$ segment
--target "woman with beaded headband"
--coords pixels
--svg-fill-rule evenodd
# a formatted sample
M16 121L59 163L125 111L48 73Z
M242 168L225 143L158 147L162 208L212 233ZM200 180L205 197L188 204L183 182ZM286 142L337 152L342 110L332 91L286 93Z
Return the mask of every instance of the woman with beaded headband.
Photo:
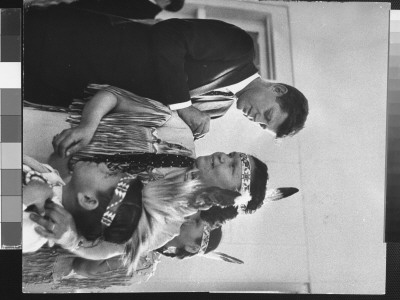
M241 262L224 254L209 252L214 249L208 247L208 236L211 228L217 227L229 218L229 214L224 214L224 210L237 209L233 206L223 208L219 211L215 209L219 208L215 206L208 210L200 211L201 218L204 228L201 228L201 242L197 243L199 248L193 243L186 245L187 241L182 241L179 236L166 243L171 235L163 235L157 236L159 232L158 229L164 231L163 227L154 228L154 218L141 218L139 222L143 221L142 234L150 236L150 240L136 240L132 239L130 242L130 249L134 249L133 244L138 243L147 248L135 249L144 252L155 249L165 255L180 258L190 257L196 255L204 255L209 258L215 258L225 260L231 262ZM125 190L124 182L119 182L122 187L122 191L117 191L120 197L115 197L114 201L108 204L107 211L103 214L102 221L106 225L111 225L103 234L105 239L99 243L98 241L92 242L82 240L85 243L76 249L69 249L79 255L83 251L88 250L91 259L100 259L108 257L109 253L105 253L100 245L113 246L112 249L122 251L124 247L117 247L118 243L122 242L128 238L133 231L129 227L133 224L137 224L134 217L135 207L129 202L119 201ZM243 190L242 186L246 186L248 183L246 176L242 177L242 173L247 173L240 170L243 168L243 154L235 153L228 155L221 153L217 153L206 157L201 157L195 162L198 166L200 173L204 173L214 184L223 187L228 187L230 180L240 178L236 183L235 189L239 190ZM208 193L206 198L201 198L200 201L194 203L194 205L203 205L203 209L207 208L213 199L221 199L225 204L229 204L238 194L232 191L229 198L226 190L217 190L213 193ZM165 185L161 184L162 180L149 183L154 189L150 197L164 200L161 195L166 195ZM237 174L232 177L222 176L223 172L230 169L229 165L234 165L235 159L237 164L242 166L237 168L241 172L233 172ZM106 267L106 272L110 271L109 264L94 262L90 262L100 268ZM112 260L111 266L122 266L121 260L117 258ZM189 210L178 207L178 219ZM54 221L40 223L47 228L54 227ZM127 280L119 268L115 271L121 275L119 278L123 281ZM163 209L163 205L152 207L158 212ZM151 207L147 206L146 214L141 214L147 217L149 212L151 213ZM71 284L73 282L78 283L71 278L63 282ZM113 210L113 207L119 207L115 203L121 205L117 211ZM85 228L85 224L80 221L80 227ZM147 225L153 223L153 229L149 231L150 226ZM118 214L118 210L126 213L124 215ZM174 190L176 190L176 183L172 184ZM130 190L137 193L138 188ZM123 197L129 199L133 199L136 197ZM139 257L134 257L130 259L142 259ZM115 220L109 218L109 216L114 216ZM125 234L125 238L121 237L121 234ZM187 190L183 194L188 195ZM129 268L121 268L129 271ZM159 200L154 203L161 203ZM112 255L123 253L118 252ZM79 162L79 167L83 164ZM222 191L222 195L217 193ZM87 267L87 263L82 264ZM75 267L79 270L79 265ZM163 223L161 226L168 225ZM175 224L175 233L177 228ZM212 232L217 233L214 229ZM217 181L213 180L217 177ZM146 194L142 197L146 198ZM175 249L171 251L171 247ZM68 270L68 266L64 269ZM85 233L90 235L90 232ZM189 249L185 246L191 247Z
M184 217L189 214L185 211L185 202L180 202L175 195L180 191L176 189L179 184L185 184L191 187L180 193L190 198L192 187L196 187L197 181L208 188L196 199L195 208L205 206L209 208L211 203L227 206L231 206L239 199L243 211L244 209L243 198L247 201L251 198L248 191L249 187L248 173L251 172L246 165L250 166L250 160L249 156L239 153L232 153L228 155L223 153L215 153L212 155L199 157L192 168L169 170L165 177L156 181L150 181L147 185L153 186L152 193L148 195L150 199L157 199L157 201L147 202L147 211L151 210L159 212L169 209L167 203L162 199L168 199L173 202L180 215L177 217ZM105 225L109 226L121 201L121 196L118 201L116 200L108 205L107 211L101 220ZM86 253L95 251L92 247L89 252L83 248L77 254L91 259L104 258L98 257L98 253ZM51 221L43 220L40 224L44 226L50 231L54 230L55 222ZM127 184L122 182L120 194L127 189ZM144 228L151 227L145 224L152 223L148 220L144 219ZM52 234L46 233L46 237L57 238ZM240 196L239 190L248 195ZM66 248L70 248L70 245L64 245L57 241ZM102 251L102 255L108 256L112 254L107 254ZM134 174L127 178L135 178ZM82 222L79 218L76 222ZM156 204L160 205L152 208ZM158 245L162 247L163 243Z
M145 218L140 218L139 223L136 227L141 227L140 223L145 224L140 233L151 237L147 239L133 241L129 244L137 253L154 249L164 245L170 248L170 244L165 243L171 236L174 231L167 231L167 235L164 234L165 230L159 226L167 226L172 225L169 229L174 228L176 234L178 226L183 222L182 217L194 212L191 208L183 205L190 194L190 189L182 190L185 187L174 182L169 182L169 186L164 184L165 180L148 183L146 193L143 194L143 202L147 203L145 212L141 211ZM92 259L98 259L106 257L111 254L103 251L111 245L112 250L122 251L123 247L118 247L118 244L127 240L132 233L132 228L137 221L137 212L135 219L135 206L130 202L138 198L138 191L140 188L136 185L141 183L137 181L132 185L127 185L133 178L130 176L126 177L121 177L118 184L113 197L101 219L102 225L100 231L103 232L103 241L89 241L82 239L86 245L79 244L75 245L76 249L65 247L79 255L79 251L85 250L89 251ZM201 195L192 203L192 207L205 209L212 203L213 199L221 199L222 203L216 203L219 205L223 203L232 205L234 197L238 194L232 192L229 198L225 190L222 195L219 195L220 189L214 189L214 193L212 192L205 195ZM166 194L167 189L171 192L172 187L175 202L180 204L176 209L178 215L175 214L175 220L170 213L170 224L159 222L158 216L152 212L157 211L158 214L168 205ZM48 238L56 234L61 234L60 230L56 229L59 225L56 221L58 219L55 214L50 214L50 220L40 223L47 228L46 234ZM222 154L218 153L212 157L202 157L202 160L198 161L200 168L199 170L204 170L207 160L212 162L214 166L214 170L223 165L219 160L223 160ZM100 230L93 229L96 227L90 226L92 232L88 231L87 225L88 216L80 214L74 216L81 217L79 222L77 222L77 226L85 231L86 238ZM202 240L200 254L207 248L208 240L204 238L208 235L204 234ZM86 188L91 184L81 178L79 179L74 178L77 182ZM81 176L84 174L88 174L90 178L99 180L91 173L81 171L73 175ZM215 185L226 186L227 178L224 178L218 182L214 182ZM76 165L81 169L85 164L93 167L97 164L81 162ZM222 221L214 217L214 222L212 226L218 226ZM180 187L181 200L175 198L179 192L175 191ZM154 196L158 200L149 204L145 200L154 199ZM210 231L211 224L204 227L204 232ZM134 241L144 247L138 248L133 245ZM129 197L125 195L128 191L135 193ZM34 272L27 272L33 276L33 278L37 278ZM178 240L172 238L171 243L180 241L178 236ZM71 207L71 204L63 203L66 208ZM201 214L207 215L210 211L202 211ZM88 199L87 205L96 199ZM193 255L197 253L198 249L189 253ZM238 189L242 183L239 181L236 185ZM38 263L28 264L34 268ZM25 276L25 280L29 281L30 276ZM97 247L100 245L105 245L108 247ZM207 175L214 175L208 171ZM208 217L209 221L204 223L210 222L212 218ZM233 154L233 157L241 155ZM193 185L193 179L189 182ZM29 267L27 271L33 271ZM67 282L71 283L73 280L71 279ZM105 182L100 184L104 186ZM32 259L37 257L33 255ZM133 260L137 258L141 258L136 256ZM152 203L157 205L151 206ZM51 210L51 207L46 208ZM124 238L121 234L126 236Z
M128 174L108 174L104 164L100 165L89 162L78 162L71 181L66 184L60 179L54 181L47 189L48 179L57 175L50 166L43 165L32 159L24 156L24 167L27 171L24 190L24 205L29 208L23 215L32 213L30 220L37 220L42 212L51 211L46 222L39 222L48 229L39 228L38 233L42 233L49 238L53 235L61 235L61 239L67 242L73 241L72 247L66 247L69 251L78 252L80 247L85 248L93 260L124 253L125 246L130 247L132 254L126 249L125 255L131 255L127 271L133 271L133 263L137 263L142 252L160 247L179 233L181 224L185 222L185 217L193 214L199 209L207 209L215 201L208 197L209 193L204 194L204 190L199 180L176 182L169 180L154 181L147 184L142 191L142 183L133 176ZM45 276L47 268L43 268L44 255L48 255L45 265L54 262L56 252L46 247L37 255L24 254L24 283L37 280L40 276L42 283L50 278ZM60 220L60 215L55 212L61 212L66 216L65 212L69 211L76 221L76 226L87 239L76 239L71 233L75 225L67 220ZM58 187L59 205L45 202L46 198L53 197L52 186ZM26 238L33 240L31 236L24 237L23 252L31 252L37 249L26 248ZM229 199L222 199L228 204L233 204L233 196ZM24 222L23 226L25 234L28 228L31 224ZM109 192L116 183L116 187L110 200ZM62 232L61 225L68 228L67 232ZM68 258L72 258L70 254L60 251ZM42 237L38 236L38 242L43 244ZM29 192L35 195L31 198ZM31 229L30 234L36 234ZM41 200L37 197L43 195ZM100 235L100 239L94 239ZM65 211L60 210L64 207Z

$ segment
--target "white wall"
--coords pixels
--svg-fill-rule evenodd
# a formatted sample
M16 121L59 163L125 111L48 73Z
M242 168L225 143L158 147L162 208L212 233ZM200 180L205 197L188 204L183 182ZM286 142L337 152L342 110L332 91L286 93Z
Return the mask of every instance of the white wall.
M299 137L300 170L305 209L306 231L311 289L312 293L338 292L343 293L385 293L385 247L383 243L384 221L384 204L386 120L386 104L388 36L389 10L386 4L332 3L291 3L289 7L293 48L295 85L308 96L310 107L310 116L307 122L307 127ZM312 8L312 16L304 12Z

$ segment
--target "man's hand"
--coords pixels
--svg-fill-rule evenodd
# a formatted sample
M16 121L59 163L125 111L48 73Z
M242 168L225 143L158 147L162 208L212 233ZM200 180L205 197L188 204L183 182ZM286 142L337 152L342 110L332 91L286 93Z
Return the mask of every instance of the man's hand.
M61 206L54 203L46 203L45 207L46 215L44 218L36 214L31 214L30 216L31 220L42 226L35 227L35 231L40 235L68 250L75 248L79 242L79 238L77 232L76 226L72 216L68 211Z
M71 155L84 147L89 144L96 130L86 127L82 127L78 126L73 128L64 130L59 134L54 137L52 142L54 150L60 157L66 157Z
M178 114L185 123L189 126L192 131L195 138L196 139L198 139L204 136L209 131L210 127L210 116L207 114L203 112L192 106L190 106L185 108L177 110Z

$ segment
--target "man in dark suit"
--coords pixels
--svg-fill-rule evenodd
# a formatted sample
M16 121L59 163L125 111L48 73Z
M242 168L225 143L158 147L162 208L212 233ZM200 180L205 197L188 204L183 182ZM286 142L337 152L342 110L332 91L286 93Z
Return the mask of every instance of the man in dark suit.
M210 117L218 117L224 114L237 97L237 107L252 121L259 123L264 128L276 133L277 137L295 134L303 127L308 113L307 99L295 88L287 85L270 83L261 79L253 62L254 52L252 39L245 31L233 25L218 20L182 19L165 20L152 26L135 22L112 23L106 16L85 11L71 9L61 5L49 9L39 10L31 9L24 15L24 100L46 104L67 106L73 97L82 97L85 86L90 83L107 83L159 101L177 111L180 116L191 128L195 136L199 137L208 132ZM225 95L204 95L205 92L216 91Z

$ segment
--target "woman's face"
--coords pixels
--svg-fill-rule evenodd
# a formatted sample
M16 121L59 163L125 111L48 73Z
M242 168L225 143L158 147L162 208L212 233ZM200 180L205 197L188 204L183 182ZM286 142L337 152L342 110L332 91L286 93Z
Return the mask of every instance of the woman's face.
M204 182L209 186L215 186L219 187L223 189L236 190L240 190L241 184L242 165L240 157L240 153L236 152L232 152L227 154L221 152L217 152L211 155L198 157L195 164L200 171L200 175ZM254 163L252 157L249 156L250 164L253 165Z

